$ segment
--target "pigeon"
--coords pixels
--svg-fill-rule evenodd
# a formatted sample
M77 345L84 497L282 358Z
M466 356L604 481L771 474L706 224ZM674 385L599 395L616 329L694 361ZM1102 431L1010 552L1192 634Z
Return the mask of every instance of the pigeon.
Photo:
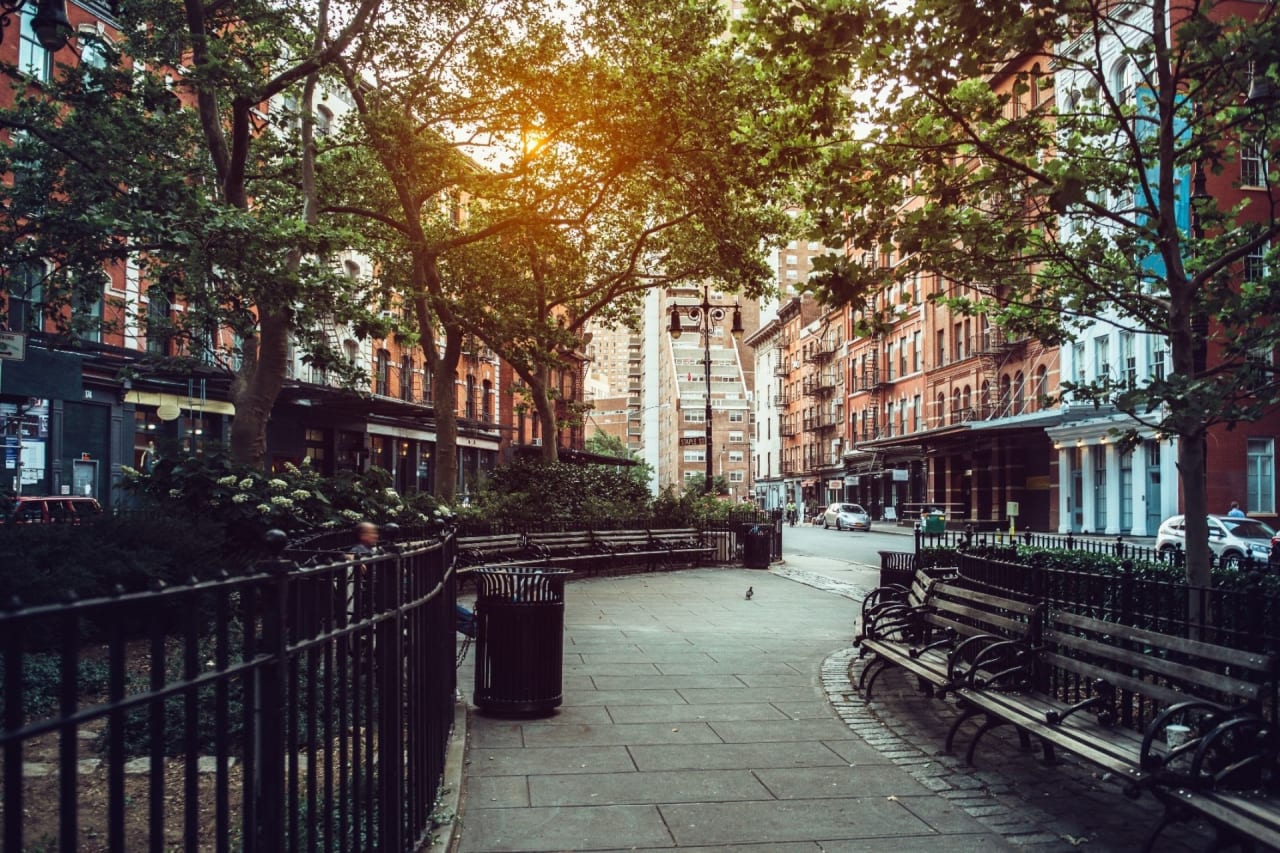
M749 586L745 594L745 598L748 600L751 600L753 596L753 588Z

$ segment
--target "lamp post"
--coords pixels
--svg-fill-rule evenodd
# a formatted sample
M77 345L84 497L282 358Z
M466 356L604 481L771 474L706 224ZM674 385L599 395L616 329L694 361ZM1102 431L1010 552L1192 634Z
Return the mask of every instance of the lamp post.
M712 489L713 472L712 449L712 422L710 345L712 330L726 318L728 309L732 308L732 318L731 333L735 339L742 337L743 331L740 309L736 303L732 306L713 304L709 301L709 285L703 285L702 303L684 307L683 312L702 336L704 356L705 402L705 472L704 493L709 494ZM683 332L682 307L673 303L671 309L669 332L673 339L678 339Z
M59 51L66 45L73 32L68 17L66 0L32 0L31 4L36 8L30 22L32 31L43 48L51 52ZM27 0L0 0L0 39L4 29L8 27L12 16L19 13Z

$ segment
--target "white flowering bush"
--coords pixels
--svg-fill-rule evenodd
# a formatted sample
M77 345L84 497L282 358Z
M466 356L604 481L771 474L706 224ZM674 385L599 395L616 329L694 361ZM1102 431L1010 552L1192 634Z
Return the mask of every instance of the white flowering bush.
M331 478L324 478L308 465L285 463L267 476L220 455L206 457L161 460L149 474L122 465L122 486L160 505L167 514L177 512L218 522L246 537L258 539L265 530L276 527L288 531L341 528L362 521L447 525L455 520L453 511L428 494L402 496L393 488L390 474L376 467L365 473L345 472Z

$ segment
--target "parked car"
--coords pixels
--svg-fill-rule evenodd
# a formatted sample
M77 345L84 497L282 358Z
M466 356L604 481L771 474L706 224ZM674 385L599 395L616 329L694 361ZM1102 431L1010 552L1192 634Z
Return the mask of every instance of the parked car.
M1259 564L1266 564L1271 559L1273 538L1277 534L1267 525L1255 519L1212 514L1208 519L1210 549L1221 568L1238 568L1240 563L1247 558ZM1159 551L1166 554L1179 549L1186 551L1184 515L1175 515L1163 522L1158 529L1156 546Z
M102 515L102 508L96 499L90 497L72 496L19 496L13 506L11 519L13 524L78 524L95 519Z
M822 523L825 530L833 525L839 530L847 529L871 531L871 519L869 513L860 505L851 503L835 502L826 509L822 516Z

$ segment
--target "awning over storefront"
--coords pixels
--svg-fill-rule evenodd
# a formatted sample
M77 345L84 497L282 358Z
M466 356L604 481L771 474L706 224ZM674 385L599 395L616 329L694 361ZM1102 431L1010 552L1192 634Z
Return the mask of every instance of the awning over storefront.
M130 390L125 395L124 402L129 404L160 407L163 403L171 403L181 410L193 412L204 412L216 414L234 416L235 408L233 404L225 401L205 399L178 394Z

